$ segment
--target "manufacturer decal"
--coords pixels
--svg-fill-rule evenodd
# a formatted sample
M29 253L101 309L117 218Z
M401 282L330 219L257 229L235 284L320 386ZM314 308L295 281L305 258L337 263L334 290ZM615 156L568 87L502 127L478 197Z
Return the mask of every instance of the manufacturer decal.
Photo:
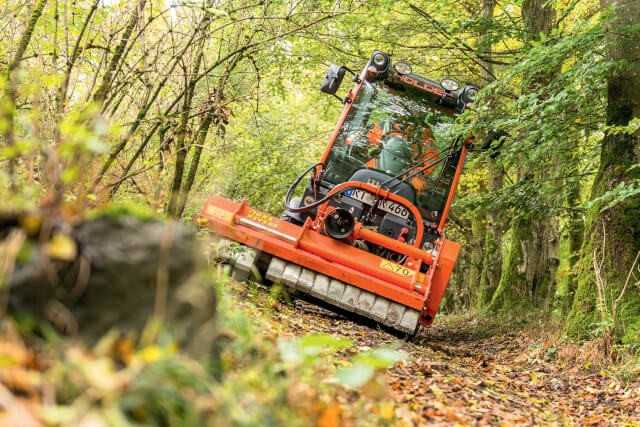
M278 224L271 215L251 209L247 213L247 218L251 220L273 228L277 228Z
M404 266L392 262L387 260L382 260L378 266L382 269L397 274L403 277L410 277L414 276L416 272Z

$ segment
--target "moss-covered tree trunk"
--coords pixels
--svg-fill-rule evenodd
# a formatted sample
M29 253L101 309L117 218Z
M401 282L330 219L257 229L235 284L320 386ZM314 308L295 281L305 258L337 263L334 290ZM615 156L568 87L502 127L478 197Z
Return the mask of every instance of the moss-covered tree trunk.
M533 241L531 218L526 214L520 214L512 219L508 246L503 262L499 281L497 287L490 300L489 309L493 311L497 311L514 308L514 307L525 304L529 299L530 282L527 273L528 265L531 265L531 258L533 255L528 248L528 242Z
M533 238L532 250L539 254L536 258L536 264L531 266L531 301L539 308L550 310L556 290L556 273L559 266L559 222L557 217L551 216L540 221L536 221L533 228L534 240Z
M500 281L502 266L502 244L505 226L504 225L503 213L501 209L490 209L487 213L487 220L485 236L484 249L480 282L480 288L478 296L478 308L482 309L490 303ZM502 188L504 179L504 170L501 164L495 159L490 159L488 165L488 177L489 191L496 192Z
M545 303L552 291L557 263L555 256L557 241L557 223L549 218L541 207L526 206L516 212L511 223L511 235L501 272L499 284L491 299L489 309L494 311L511 310L518 306ZM524 0L522 7L522 16L525 27L527 42L540 41L541 35L550 33L555 24L555 11L552 5L545 0ZM544 86L551 78L548 72L531 76L531 87L524 87L523 91L528 92ZM541 172L534 175L530 170L520 167L519 174L521 182L543 178L547 168L541 168Z
M556 272L559 265L559 222L554 216L545 214L543 207L524 207L512 218L510 234L497 287L490 300L489 309L493 311L511 310L520 306L531 306L548 309L551 305L553 296L556 288L555 283ZM527 174L520 181L537 181L543 179L547 175L543 173Z
M582 212L577 209L580 203L580 182L576 180L568 180L565 184L566 203L569 210L566 227L569 255L568 259L569 275L567 282L567 286L566 293L560 302L563 315L568 314L572 304L577 286L577 280L575 272L576 265L580 255L580 251L583 243L584 229L584 218ZM571 159L574 163L577 159L572 157Z
M502 261L502 237L504 233L504 221L502 217L502 209L490 208L486 212L484 224L482 248L482 258L480 262L480 275L477 289L475 294L476 298L476 307L482 309L488 305L499 283ZM483 23L482 32L478 44L479 55L483 64L482 76L488 82L494 81L492 31L496 0L482 0L482 11ZM487 161L487 179L488 191L495 194L503 187L504 170L498 158L489 157Z
M468 249L469 253L469 266L466 273L465 285L469 290L471 301L478 300L478 294L481 290L480 284L481 280L481 275L483 268L483 261L486 227L486 215L484 209L475 209L472 215L471 222L471 241Z
M580 338L587 337L596 327L625 343L640 343L640 289L637 283L640 279L640 270L634 262L640 250L640 196L636 195L623 200L611 208L604 209L596 204L588 215L585 227L586 231L579 264L578 285L567 325L569 335ZM640 23L640 3L636 0L601 0L601 6L614 8L614 16L608 34L609 54L613 60L621 61L621 65L608 79L607 124L613 126L627 126L631 120L640 118L640 31L632 26ZM591 198L596 199L621 184L640 180L640 169L631 167L640 163L640 131L633 134L611 132L606 134L602 143L599 170L594 182Z

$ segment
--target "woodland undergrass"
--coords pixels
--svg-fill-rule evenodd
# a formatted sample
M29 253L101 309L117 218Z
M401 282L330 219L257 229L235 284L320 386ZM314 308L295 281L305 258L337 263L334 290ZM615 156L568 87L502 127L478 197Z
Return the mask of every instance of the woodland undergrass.
M104 217L117 218L125 216L130 216L145 221L155 219L164 219L167 217L163 213L155 211L148 205L126 201L116 201L106 206L89 210L86 215L87 219L92 219Z
M245 288L248 293L238 294L234 289L240 286L218 272L209 274L209 285L216 285L218 298L215 334L202 338L210 341L212 350L203 356L189 354L181 347L171 328L151 318L143 330L123 334L118 331L110 331L94 345L76 339L59 336L42 321L23 316L5 319L0 356L4 356L7 343L33 353L38 364L1 357L3 368L27 373L31 379L28 386L12 384L4 374L1 382L10 389L36 396L49 395L39 406L36 417L53 426L79 425L84 422L122 426L145 425L178 426L308 426L322 422L324 426L353 425L357 415L357 425L391 425L394 415L384 397L362 399L359 390L362 385L375 383L384 388L380 373L402 358L402 354L391 349L377 349L364 354L349 353L351 360L336 354L352 346L348 340L327 335L284 336L281 329L271 319L271 307L281 303L279 298L252 285Z
M484 311L469 311L462 313L450 313L439 316L433 326L441 331L436 332L439 339L446 340L449 333L453 342L460 338L466 340L480 340L516 332L522 334L529 342L530 360L537 358L545 362L554 363L566 368L598 373L604 376L612 377L623 383L628 383L640 379L640 353L636 347L622 344L615 344L609 354L603 351L604 346L609 345L606 337L596 334L585 340L577 340L567 336L564 330L564 320L560 311L556 311L550 317L545 309L527 311L525 315L520 312L509 312L503 311L495 313Z
M574 289L579 278L595 281L598 276L597 265L593 263L593 257L571 266L568 236L562 236L559 247L559 265L555 275L555 294L548 299L541 301L541 307L511 305L507 304L496 311L483 307L439 316L436 323L445 324L453 330L462 327L474 336L483 337L507 333L514 330L523 330L528 335L544 342L542 346L551 355L557 355L557 361L568 366L576 366L593 371L599 371L624 381L629 381L640 377L640 350L637 321L633 311L625 310L625 306L616 307L621 291L601 282L604 289L597 293L595 284L591 294L580 296L590 301L596 307L593 312L580 313L580 316L569 317ZM567 323L580 323L580 330L584 332L578 336L567 333L568 328ZM615 335L614 331L626 325L627 333ZM627 292L633 292L633 286L628 286ZM503 259L507 260L508 254L503 253Z

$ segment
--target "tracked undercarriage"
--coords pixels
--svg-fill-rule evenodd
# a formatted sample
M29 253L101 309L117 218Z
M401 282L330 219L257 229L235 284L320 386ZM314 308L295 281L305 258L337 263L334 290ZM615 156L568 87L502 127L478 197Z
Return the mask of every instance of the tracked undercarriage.
M259 280L265 278L271 282L285 285L291 289L313 297L345 310L373 320L386 326L408 334L414 334L418 326L420 312L404 306L385 298L344 283L325 275L317 273L290 262L274 257L265 262L264 255L255 249L240 245L224 239L218 243L218 255L223 263L231 266L231 275L234 280L241 282L245 282L251 279ZM263 265L267 264L265 271Z

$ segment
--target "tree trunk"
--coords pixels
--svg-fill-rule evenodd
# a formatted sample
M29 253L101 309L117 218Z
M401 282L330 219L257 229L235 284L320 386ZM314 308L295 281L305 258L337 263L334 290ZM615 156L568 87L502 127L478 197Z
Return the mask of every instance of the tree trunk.
M496 4L496 0L482 0L482 12L483 24L478 42L478 52L483 64L481 71L482 76L485 81L490 82L494 80L494 75L493 64L491 61L493 54L491 33L489 30L493 21L495 8Z
M535 253L537 254L536 263L532 266L531 285L531 299L535 307L549 311L552 306L553 300L556 290L556 275L559 264L559 221L557 217L553 216L534 223L534 235L533 244Z
M569 211L566 228L567 228L569 252L568 264L569 272L566 293L562 299L561 304L562 314L567 315L573 302L577 286L576 270L576 266L580 256L580 251L583 243L584 227L584 219L582 213L577 209L580 204L580 181L576 180L570 180L565 183L566 201Z
M177 216L181 217L184 211L188 197L188 195L192 188L196 176L207 135L211 124L213 120L213 112L209 112L203 120L198 130L196 144L187 176L183 186L180 192L180 196L178 201Z
M173 217L178 217L178 199L182 186L182 182L187 154L188 149L185 142L191 106L191 101L192 97L187 94L183 108L181 122L177 130L176 145L175 151L176 155L174 170L174 175L170 191L170 198L166 210L167 214Z
M518 306L524 305L528 298L528 292L529 284L526 273L530 255L526 243L532 239L531 228L531 219L527 216L522 214L515 217L511 224L511 234L509 243L503 264L498 285L491 298L489 309L493 311L498 311L504 309L512 309Z
M522 4L522 15L526 30L526 39L530 41L539 40L542 34L548 34L553 28L555 24L555 10L552 5L548 0L524 0Z
M27 48L30 43L32 35L45 7L47 0L39 0L35 5L31 13L30 19L18 43L17 49L11 61L7 66L4 100L0 104L0 122L3 122L3 135L6 145L10 147L15 147L14 123L15 119L16 85L14 73L19 67L22 61ZM8 163L8 173L10 181L10 187L13 192L17 191L15 176L16 159L17 153L11 153Z
M501 209L487 209L486 214L482 246L483 250L482 257L480 261L480 273L478 283L478 288L475 293L477 308L482 309L488 305L499 283L502 260L501 252L504 229ZM482 73L483 79L489 82L494 81L494 67L491 61L493 54L491 33L490 29L493 22L496 0L482 0L482 8L483 28L478 44L479 57L484 58ZM502 188L504 171L497 158L489 157L487 163L487 180L489 192L496 194Z
M556 221L544 214L543 210L525 207L523 211L516 213L511 225L511 236L498 287L491 300L490 309L494 311L511 310L515 307L541 303L546 301L548 295L553 292L555 271L557 267L558 226ZM555 10L547 0L524 0L522 7L522 15L526 31L525 41L532 42L539 40L542 34L547 34L552 30L555 23ZM534 172L521 168L519 171L520 181L544 179L548 174L547 167ZM553 76L545 73L533 76L531 87L523 87L524 92L541 89Z
M139 19L140 12L144 7L146 0L140 0L135 6L132 14L121 39L108 66L100 86L94 94L93 101L101 106L105 99L112 85L116 70L123 59L124 53L132 33Z
M587 338L598 324L605 325L605 334L624 343L640 343L640 290L637 283L640 279L640 270L636 262L640 247L640 196L636 195L623 200L611 208L603 210L603 206L595 206L588 214L585 227L587 238L582 248L579 264L578 285L566 329L571 337ZM640 118L640 32L629 27L640 22L640 4L635 0L601 0L602 8L614 7L615 12L610 26L616 30L608 33L609 54L611 59L624 62L622 67L613 71L608 80L607 124L611 126L626 126L634 118ZM630 167L640 162L640 133L631 134L621 133L606 133L602 143L599 170L594 182L591 196L592 200L623 183L629 183L640 179L640 169Z
M469 290L472 301L478 299L478 296L481 292L481 277L483 268L484 248L486 229L486 214L484 209L475 209L472 215L471 222L471 241L468 250L470 252L469 261L469 265L466 276L465 283L465 287Z
M176 146L176 158L174 174L170 195L170 199L167 208L167 213L174 217L179 217L179 209L178 204L181 190L188 147L186 143L186 139L192 103L197 83L197 78L204 55L204 44L201 44L193 69L191 77L187 80L187 85L181 121L177 131Z
M490 303L494 293L498 286L500 281L502 264L502 243L504 232L504 221L502 213L500 209L492 209L487 212L487 221L484 246L484 254L482 264L482 270L480 282L480 290L478 300L478 308L483 309ZM488 177L489 191L494 193L498 191L502 188L504 179L504 169L496 159L490 159L488 163Z

